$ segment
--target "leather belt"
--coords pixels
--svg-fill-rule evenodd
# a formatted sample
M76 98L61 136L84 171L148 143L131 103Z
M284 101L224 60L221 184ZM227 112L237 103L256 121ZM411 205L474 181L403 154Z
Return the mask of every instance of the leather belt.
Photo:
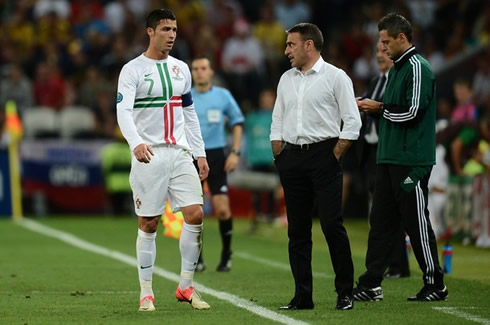
M324 145L333 140L335 140L338 138L332 138L326 140L314 143L306 144L294 144L287 142L285 142L285 144L284 149L288 150L299 151L305 151L312 150L322 145Z

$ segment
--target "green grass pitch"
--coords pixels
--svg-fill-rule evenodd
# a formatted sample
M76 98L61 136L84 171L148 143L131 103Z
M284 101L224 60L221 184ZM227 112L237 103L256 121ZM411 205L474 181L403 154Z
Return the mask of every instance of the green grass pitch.
M135 218L111 218L101 217L53 217L35 221L45 226L73 235L65 238L69 243L80 239L89 244L89 250L80 248L4 219L0 221L0 324L255 324L292 323L335 324L490 324L490 250L454 244L453 273L445 277L450 296L446 302L426 303L408 303L405 298L416 293L422 286L421 274L412 253L411 260L412 277L404 279L388 279L383 282L385 300L374 303L355 303L354 310L339 312L334 309L336 298L333 282L333 273L327 246L317 221L313 230L314 310L289 312L278 310L278 306L289 302L294 292L293 281L288 262L286 228L262 225L254 235L248 232L248 220L236 219L234 224L233 251L233 267L230 273L216 273L221 246L216 219L206 217L205 222L203 255L208 268L205 272L195 274L195 281L204 287L201 294L211 306L210 311L194 311L189 304L177 302L174 295L177 284L174 279L180 270L180 257L177 240L163 237L161 226L157 239L157 266L165 276L154 275L153 283L156 311L152 313L138 312L139 287L136 267L130 264L134 261L137 223ZM368 228L365 220L346 220L346 225L352 247L356 278L365 270L364 263ZM270 317L255 313L250 309L261 311ZM249 305L249 309L238 306L241 302ZM232 301L225 298L227 293L233 295ZM96 245L96 251L90 250L90 244Z

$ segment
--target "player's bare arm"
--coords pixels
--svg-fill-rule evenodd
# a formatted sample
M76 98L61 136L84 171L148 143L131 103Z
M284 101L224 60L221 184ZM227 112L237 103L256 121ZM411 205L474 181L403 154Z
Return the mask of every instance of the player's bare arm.
M210 168L209 167L206 157L198 157L197 162L199 170L199 176L201 181L204 181L208 176Z
M240 124L238 124L233 126L233 137L232 150L230 154L228 156L225 162L224 170L228 173L233 171L238 167L239 163L240 149L242 138L243 130L243 126Z

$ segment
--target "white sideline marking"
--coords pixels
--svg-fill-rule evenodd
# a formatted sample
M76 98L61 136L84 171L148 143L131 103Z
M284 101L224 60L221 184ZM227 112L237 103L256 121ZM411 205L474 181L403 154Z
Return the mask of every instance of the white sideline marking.
M106 291L85 291L80 293L88 295L96 294L98 295L103 294L112 295L125 294L123 295L132 294L138 294L141 292L139 291L110 291L104 290ZM55 294L66 293L66 291L44 290L34 290L25 293L36 294ZM0 291L0 294L14 294L17 292L13 291Z
M287 271L291 271L290 265L285 263L277 262L262 258L252 255L246 252L235 252L234 251L233 256L237 256L244 259L252 261L269 266L275 268ZM314 277L327 278L333 278L333 275L329 275L325 273L319 272L312 272L312 273Z
M490 324L490 320L484 318L477 315L475 315L458 310L456 307L432 307L433 309L455 316L471 321L482 324L489 325Z
M71 234L45 226L33 220L24 218L18 224L30 230L62 241L75 247L101 255L117 260L132 266L137 267L137 259L123 253L94 244L79 238ZM225 292L212 289L196 282L193 282L197 289L204 293L208 294L251 312L260 316L280 323L287 324L304 325L308 323L285 316L262 307L246 299ZM154 266L154 273L162 277L177 283L179 282L179 275L168 271L160 267Z

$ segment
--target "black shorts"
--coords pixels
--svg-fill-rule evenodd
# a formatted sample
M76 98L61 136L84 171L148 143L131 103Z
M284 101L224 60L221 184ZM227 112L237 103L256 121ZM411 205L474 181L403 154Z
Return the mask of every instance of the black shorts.
M210 168L210 171L207 180L210 191L212 195L224 194L228 194L227 175L224 169L225 162L226 158L223 148L214 149L206 150L207 161Z

